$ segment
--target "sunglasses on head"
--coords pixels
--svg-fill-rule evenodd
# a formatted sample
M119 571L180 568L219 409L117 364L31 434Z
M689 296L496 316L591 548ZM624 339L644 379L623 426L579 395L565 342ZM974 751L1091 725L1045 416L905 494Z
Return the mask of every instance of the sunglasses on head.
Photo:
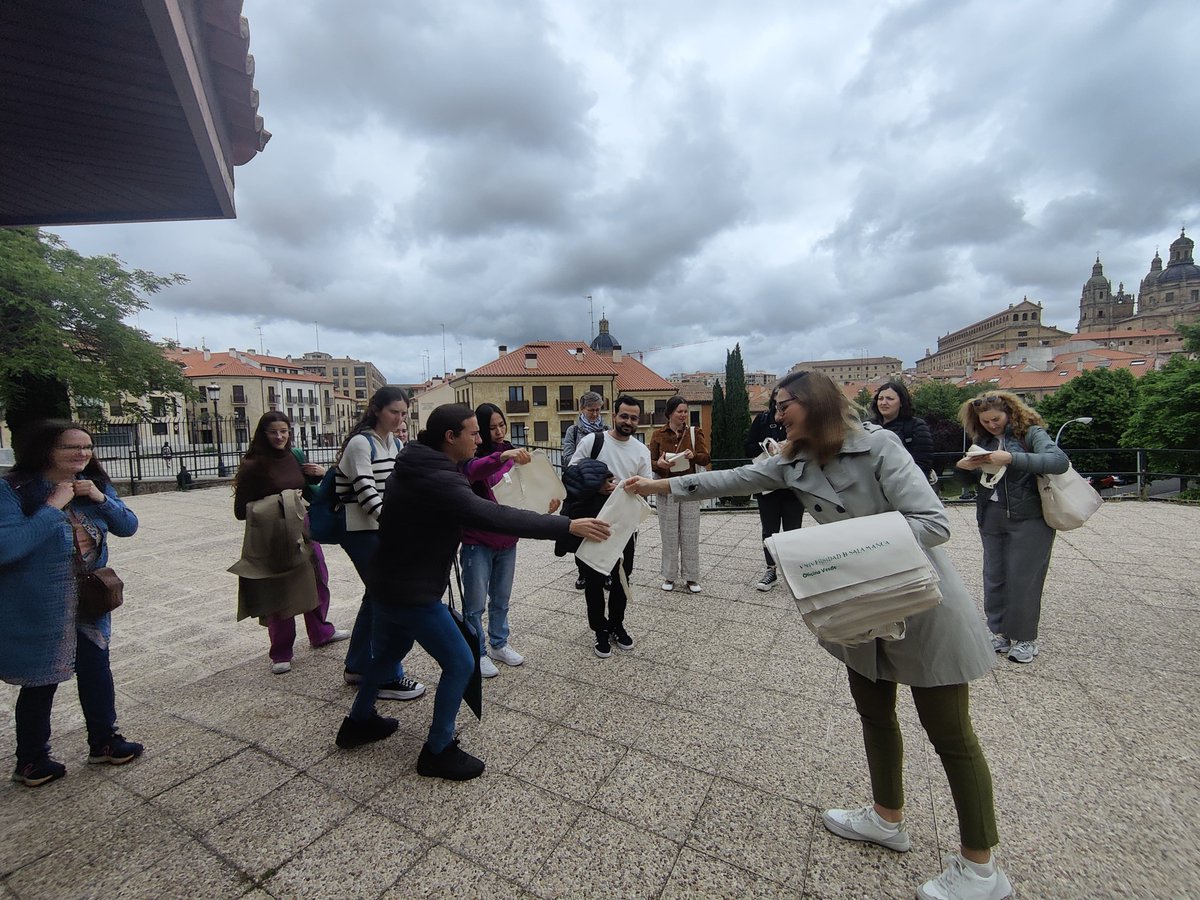
M993 395L989 395L981 397L975 398L971 401L973 407L977 409L986 406L1003 405L1003 400L999 396Z

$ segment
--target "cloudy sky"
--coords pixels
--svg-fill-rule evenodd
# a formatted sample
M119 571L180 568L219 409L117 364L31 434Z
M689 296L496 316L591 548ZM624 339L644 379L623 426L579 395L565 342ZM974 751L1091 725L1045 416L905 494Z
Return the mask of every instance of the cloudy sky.
M259 347L281 355L320 350L373 359L390 380L408 382L462 363L469 369L494 359L496 345L590 336L588 294L626 350L661 348L644 359L659 372L722 368L727 350L740 341L748 368L784 373L796 360L888 354L912 364L939 336L1026 297L1046 305L1045 321L1073 331L1081 288L1099 252L1108 277L1134 291L1157 247L1164 254L1184 223L1200 236L1200 131L1194 62L1200 15L1196 0L843 0L835 4L801 0L594 0L330 3L325 0L245 0L263 115L273 138L265 151L237 172L237 221L53 228L85 254L115 252L134 267L187 274L190 283L158 295L138 324L153 335L217 349Z

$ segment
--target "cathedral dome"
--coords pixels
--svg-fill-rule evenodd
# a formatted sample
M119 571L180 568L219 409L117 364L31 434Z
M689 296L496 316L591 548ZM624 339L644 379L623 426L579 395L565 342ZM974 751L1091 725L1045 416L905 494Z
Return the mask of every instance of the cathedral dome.
M1170 256L1168 264L1155 281L1159 285L1186 282L1200 281L1200 266L1195 265L1193 257L1194 241L1186 236L1185 232L1181 228L1181 235L1170 245Z
M620 344L615 340L609 332L609 323L606 317L601 317L599 325L599 332L590 345L593 350L599 353L607 354L611 355L613 350L619 348Z

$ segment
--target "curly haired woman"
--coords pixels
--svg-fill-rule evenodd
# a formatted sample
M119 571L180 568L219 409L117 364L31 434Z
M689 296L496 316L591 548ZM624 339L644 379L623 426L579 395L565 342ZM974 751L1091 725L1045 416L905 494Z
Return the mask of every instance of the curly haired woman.
M1044 521L1036 475L1066 472L1070 460L1048 435L1041 417L1011 392L989 391L963 403L958 416L970 438L988 454L966 456L955 465L968 472L979 472L984 466L1004 468L996 481L986 486L982 481L976 494L977 520L982 539L985 613L995 652L1006 654L1011 662L1030 663L1039 653L1037 642L1043 588L1056 532Z

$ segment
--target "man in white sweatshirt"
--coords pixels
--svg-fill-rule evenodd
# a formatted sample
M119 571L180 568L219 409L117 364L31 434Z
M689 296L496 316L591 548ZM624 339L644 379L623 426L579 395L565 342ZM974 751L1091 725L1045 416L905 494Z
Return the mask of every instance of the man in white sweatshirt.
M653 478L649 451L643 442L635 438L641 415L641 406L632 396L622 395L614 403L613 425L610 430L584 436L579 442L570 463L577 466L582 460L593 458L593 448L597 439L603 439L595 458L606 464L617 481L636 475ZM621 582L619 567L623 564L619 561L611 574L611 587L606 617L604 592L606 576L584 566L585 594L590 628L596 633L594 652L600 658L611 657L610 637L619 649L626 651L633 649L633 640L623 626L628 597ZM635 532L624 549L623 561L626 583L632 571L637 536ZM614 481L600 490L606 495L612 492Z

